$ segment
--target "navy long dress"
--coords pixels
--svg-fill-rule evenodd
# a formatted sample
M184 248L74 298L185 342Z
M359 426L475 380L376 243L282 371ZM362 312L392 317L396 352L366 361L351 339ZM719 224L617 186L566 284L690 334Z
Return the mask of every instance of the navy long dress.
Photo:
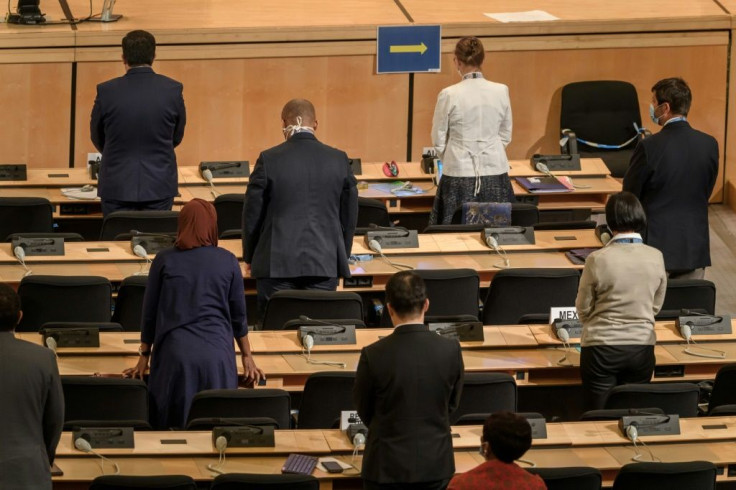
M184 251L174 248L162 251L155 257L150 270L143 308L142 342L153 345L149 381L151 422L155 429L184 428L192 399L197 392L208 389L237 389L238 379L233 339L247 335L247 326L242 273L235 255L221 248L208 246Z

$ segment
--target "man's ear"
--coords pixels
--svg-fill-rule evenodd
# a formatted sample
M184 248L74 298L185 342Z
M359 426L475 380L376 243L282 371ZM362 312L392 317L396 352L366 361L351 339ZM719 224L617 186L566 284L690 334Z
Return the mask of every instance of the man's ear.
M23 315L23 311L21 309L18 314L17 326L18 325L19 325L22 319Z
M424 304L422 314L423 312L423 314L427 312L429 307L429 298L426 298Z

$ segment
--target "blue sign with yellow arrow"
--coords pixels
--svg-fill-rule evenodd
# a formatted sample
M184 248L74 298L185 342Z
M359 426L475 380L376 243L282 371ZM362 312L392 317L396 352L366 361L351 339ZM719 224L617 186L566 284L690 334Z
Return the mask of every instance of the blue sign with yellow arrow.
M440 72L440 64L441 28L438 24L429 26L379 26L377 37L377 73Z

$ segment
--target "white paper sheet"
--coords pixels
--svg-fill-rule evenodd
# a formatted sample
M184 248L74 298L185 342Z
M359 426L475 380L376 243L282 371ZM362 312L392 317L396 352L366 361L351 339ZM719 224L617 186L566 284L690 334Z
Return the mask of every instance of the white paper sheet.
M548 21L558 20L560 19L545 11L539 10L533 10L531 11L497 13L484 13L484 15L503 23L516 22L525 22Z

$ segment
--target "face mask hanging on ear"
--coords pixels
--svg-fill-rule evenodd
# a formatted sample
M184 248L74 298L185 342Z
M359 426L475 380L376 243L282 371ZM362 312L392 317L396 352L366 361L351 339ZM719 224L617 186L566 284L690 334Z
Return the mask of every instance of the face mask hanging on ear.
M309 126L302 126L302 117L297 115L296 120L296 125L289 125L283 128L282 130L286 139L287 139L297 133L303 131L307 131L314 132L314 128Z

